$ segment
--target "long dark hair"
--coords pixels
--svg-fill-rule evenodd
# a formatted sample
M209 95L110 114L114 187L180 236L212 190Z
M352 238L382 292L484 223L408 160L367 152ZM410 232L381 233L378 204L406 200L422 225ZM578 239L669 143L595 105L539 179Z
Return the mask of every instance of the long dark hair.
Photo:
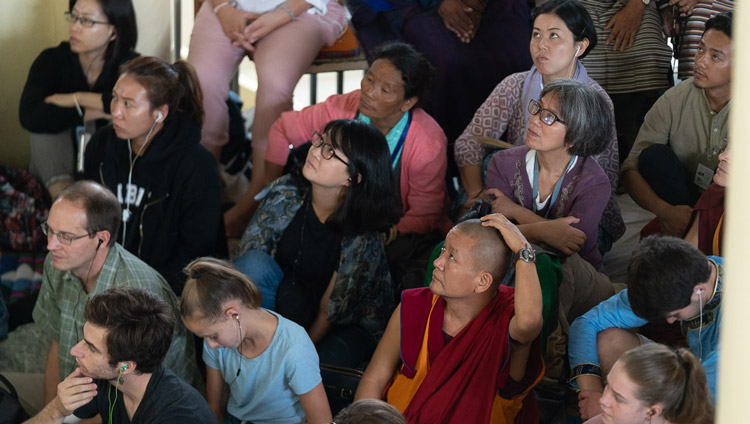
M156 108L166 104L169 108L169 116L184 115L196 122L201 127L204 120L203 100L200 84L194 69L187 61L179 60L172 65L158 58L150 56L142 56L130 60L120 67L120 76L127 74L133 77L146 89L148 98L152 108Z
M324 132L330 134L330 142L335 149L339 149L347 156L349 164L348 171L351 183L346 189L340 204L327 221L335 226L345 234L359 234L372 231L383 231L396 224L402 215L397 188L393 180L390 153L387 143L383 134L371 125L357 120L342 120L330 121L325 127ZM310 182L301 177L301 172L294 171L295 181L302 191L306 193L310 191Z
M138 36L135 11L131 0L97 0L109 23L113 25L116 35L114 40L110 41L105 54L105 61L113 61L116 63L122 62L130 53L134 52ZM72 10L78 0L69 0L69 10Z

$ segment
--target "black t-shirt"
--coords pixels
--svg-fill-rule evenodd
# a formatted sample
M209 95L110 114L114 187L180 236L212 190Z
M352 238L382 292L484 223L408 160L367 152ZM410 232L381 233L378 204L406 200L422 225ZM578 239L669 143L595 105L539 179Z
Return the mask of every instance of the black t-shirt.
M312 207L309 197L304 202L290 224L285 229L279 242L275 258L284 273L284 280L280 286L277 298L277 312L308 329L317 314L320 301L329 283L334 271L338 269L341 252L341 234L330 224L320 222Z
M96 380L97 388L97 395L90 403L75 410L74 415L79 418L90 418L100 414L104 423L109 422L109 402L107 398L108 392L111 391L110 397L115 406L112 415L112 423L134 424L167 423L183 424L196 423L211 423L216 422L216 417L200 393L162 364L155 370L150 379L143 397L131 421L128 417L123 400L123 394L116 390L107 380ZM117 398L115 402L115 392L117 392Z

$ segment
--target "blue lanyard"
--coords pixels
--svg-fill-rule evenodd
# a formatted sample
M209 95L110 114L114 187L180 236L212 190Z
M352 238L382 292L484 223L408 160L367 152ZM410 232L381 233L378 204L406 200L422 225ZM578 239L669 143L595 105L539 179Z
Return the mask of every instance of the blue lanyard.
M403 147L403 145L411 123L413 114L411 110L409 110L408 113L407 121L402 131L400 138L391 155L392 163L395 163Z
M545 213L544 218L547 218L552 207L552 206L556 201L560 192L563 180L576 156L573 155L566 166L565 171L562 176L558 179L548 204L547 212ZM535 154L534 161L533 190L532 208L534 212L538 214L537 204L539 175L539 168L537 156Z

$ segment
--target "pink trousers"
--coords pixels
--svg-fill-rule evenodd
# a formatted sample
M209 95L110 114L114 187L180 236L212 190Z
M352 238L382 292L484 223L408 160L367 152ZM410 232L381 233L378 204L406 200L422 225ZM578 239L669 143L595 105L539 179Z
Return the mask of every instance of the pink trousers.
M201 143L210 151L215 151L228 141L228 113L226 104L230 81L240 62L247 54L255 63L258 82L254 120L251 129L254 150L265 150L270 127L283 111L292 110L292 98L294 87L324 45L331 45L343 32L346 27L345 9L336 1L332 0L327 5L327 13L322 16L316 14L304 13L291 22L277 29L257 42L255 54L251 54L242 48L231 45L231 40L224 34L220 22L210 6L210 2L204 2L196 16L190 43L188 61L195 67L203 91L205 114Z

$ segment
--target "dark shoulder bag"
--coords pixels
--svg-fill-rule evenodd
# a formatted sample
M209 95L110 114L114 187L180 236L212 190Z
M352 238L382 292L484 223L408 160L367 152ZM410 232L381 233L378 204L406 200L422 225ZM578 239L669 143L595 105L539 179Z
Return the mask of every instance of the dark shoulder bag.
M0 424L18 424L30 418L19 402L17 392L11 383L0 373L0 382L3 386L0 386Z
M320 364L320 368L322 380L333 416L335 416L339 411L353 402L355 393L363 373L359 370L329 365L324 364Z

